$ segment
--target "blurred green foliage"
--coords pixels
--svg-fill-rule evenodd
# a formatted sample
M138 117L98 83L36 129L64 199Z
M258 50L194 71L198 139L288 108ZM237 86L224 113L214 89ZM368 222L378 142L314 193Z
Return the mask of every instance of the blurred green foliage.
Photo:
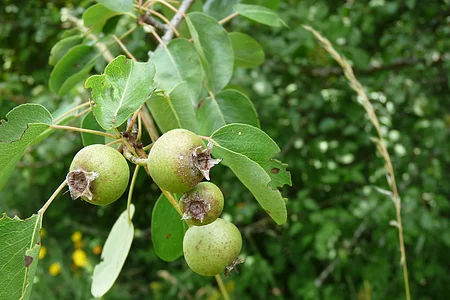
M404 299L397 229L388 223L396 217L391 199L377 190L387 188L383 164L370 138L376 134L338 66L301 25L308 24L321 32L352 62L356 75L365 87L375 108L389 146L402 200L402 214L412 296L416 299L444 299L450 291L450 279L448 275L450 240L450 77L450 1L381 0L340 2L319 0L287 1L243 1L242 2L270 5L290 27L273 29L239 17L224 25L227 29L248 34L261 43L266 53L266 63L255 69L236 69L231 85L246 93L254 103L260 116L261 126L281 147L281 159L289 164L294 186L283 189L288 198L288 223L279 227L265 214L250 194L225 166L213 168L211 178L223 191L226 201L224 212L240 229L244 238L243 263L238 274L232 274L224 280L234 299ZM57 1L5 1L0 10L0 116L20 103L30 102L42 104L55 114L90 97L82 85L60 100L48 90L48 79L51 69L47 62L51 47L61 38L63 28L72 26L60 16L68 12L78 17L93 2ZM80 201L72 201L67 194L58 197L47 212L44 220L46 256L39 262L38 279L33 289L33 299L90 299L90 266L100 259L92 250L104 242L112 225L125 206L125 198L107 207L94 207ZM168 264L158 259L151 244L150 223L152 208L159 194L155 185L149 185L149 178L142 173L137 182L134 204L138 208L134 218L137 235L120 277L105 299L139 299L152 297L156 299L220 299L214 279L195 276L182 259ZM37 211L65 177L72 157L81 146L79 134L57 132L44 142L29 149L5 188L0 193L0 211L26 217ZM141 30L137 30L124 41L135 56L143 61L157 43ZM77 246L87 253L88 267L77 267L71 257ZM206 1L209 14L223 18L216 8L229 10L232 5L219 6L216 1ZM75 231L83 232L83 244L76 245L70 238ZM52 263L59 263L62 271L54 277L48 273ZM124 22L119 22L117 31L126 31ZM93 73L101 73L104 65L94 67Z

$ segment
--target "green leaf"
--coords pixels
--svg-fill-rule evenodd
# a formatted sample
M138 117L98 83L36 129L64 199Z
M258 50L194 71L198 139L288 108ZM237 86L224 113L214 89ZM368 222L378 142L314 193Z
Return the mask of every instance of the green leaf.
M155 80L158 84L158 88L170 91L183 81L187 83L188 90L188 95L194 105L198 105L198 100L202 87L202 67L197 53L194 46L186 39L179 38L171 41L167 46L167 48L161 47L151 56L150 62L154 63L157 71L155 76Z
M236 90L228 89L230 90L225 90L215 95L215 98L208 98L202 102L197 112L197 119L200 127L199 134L204 135L209 135L219 128L227 124L234 123L243 123L252 125L256 127L260 126L256 110L248 97L244 94Z
M0 121L0 189L2 189L15 167L15 166L22 156L27 146L31 143L52 124L52 116L44 107L38 104L23 104L12 109L6 116L6 121Z
M205 74L208 88L213 94L217 93L224 88L231 78L233 71L234 57L231 42L224 28L213 18L203 13L193 12L187 15L186 20L188 27L201 61Z
M181 220L181 217L168 200L162 193L155 204L152 214L151 225L151 232L152 242L156 253L163 261L174 261L182 255L183 251L182 246L185 229L184 221Z
M163 93L154 93L149 101L146 102L158 126L163 133L176 128L184 128L197 133L198 129L194 109L188 95L188 88L187 84L184 80L174 88L169 94Z
M79 45L70 49L58 62L50 75L49 85L50 89L60 97L68 92L72 88L84 79L95 64L95 61L99 56L93 47L86 45Z
M89 28L93 34L97 34L102 32L103 28L108 20L113 17L121 14L121 13L110 9L99 3L92 6L87 9L83 14L83 18L84 26Z
M52 47L49 59L49 64L55 66L68 51L72 48L78 45L82 42L84 36L80 35L74 35L76 36L71 36L67 38L65 38L59 41Z
M234 53L234 63L236 67L252 68L261 64L264 62L265 56L263 49L258 42L251 37L245 34L237 32L232 32L228 34L231 41Z
M81 123L81 128L100 131L104 131L104 129L99 125L92 112L91 112L87 114L86 114ZM83 146L87 147L86 146L94 144L104 144L105 142L105 137L104 137L97 135L82 132L81 134Z
M101 297L107 293L118 277L130 250L134 235L134 228L133 223L128 222L127 211L126 209L119 217L112 228L105 243L101 256L101 262L95 266L92 279L91 292L94 297ZM130 216L133 216L135 209L134 205L131 203L130 210Z
M260 23L270 26L275 27L279 27L286 24L282 21L279 17L276 12L270 9L263 6L256 5L242 4L238 4L233 7L239 14L247 18Z
M276 144L266 133L255 127L244 124L230 124L221 128L212 134L211 140L214 144L213 153L215 157L222 158L225 163L251 192L262 207L272 218L278 224L282 224L286 222L287 218L286 204L280 192L277 188L285 184L291 185L290 173L285 169L288 166L272 158L281 150Z
M224 18L233 13L233 6L239 1L235 0L206 0L203 6L203 11L207 14L213 17L218 20L220 20Z
M0 243L1 247L0 256L0 290L0 299L29 299L39 258L40 242L40 238L39 234L42 224L42 214L36 214L24 221L17 217L9 218L5 213L0 219Z
M105 6L110 9L117 12L131 12L133 9L133 1L131 0L97 0L97 1Z
M101 127L106 130L116 128L126 121L129 117L143 105L150 95L153 89L153 78L155 74L155 69L153 64L149 63L136 62L131 60L127 60L125 56L121 55L116 58L108 64L103 75L92 75L85 83L85 88L92 88L92 98L95 103L93 106L93 113Z

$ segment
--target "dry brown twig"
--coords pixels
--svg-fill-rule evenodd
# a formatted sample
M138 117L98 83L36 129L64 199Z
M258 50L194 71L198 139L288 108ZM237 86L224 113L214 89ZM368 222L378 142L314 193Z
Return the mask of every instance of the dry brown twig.
M387 149L386 145L376 113L362 85L355 76L352 68L345 58L340 55L333 47L330 41L324 37L312 27L304 25L303 28L309 31L313 34L323 47L339 64L343 70L345 77L348 79L350 87L354 90L361 99L361 103L368 114L369 118L377 133L378 137L372 139L385 162L386 176L389 186L392 192L391 196L393 200L396 212L396 221L391 222L390 224L395 226L398 230L400 248L401 260L400 262L402 266L404 280L406 300L411 300L410 292L407 265L403 234L402 220L401 215L401 203L397 187L394 171L389 153Z

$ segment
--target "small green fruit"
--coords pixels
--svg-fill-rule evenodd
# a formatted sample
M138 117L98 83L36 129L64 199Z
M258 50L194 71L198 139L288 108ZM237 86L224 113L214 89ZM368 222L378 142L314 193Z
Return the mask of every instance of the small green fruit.
M67 180L71 197L74 200L80 197L87 202L96 205L107 205L117 200L125 191L128 185L129 179L129 169L128 164L124 157L117 151L109 146L97 144L95 145L90 145L80 150L75 156L70 166L70 171L67 175Z
M219 218L210 224L203 226L193 226L189 228L185 234L183 241L183 251L185 259L189 267L195 272L204 276L213 276L224 272L226 273L239 262L238 256L242 247L242 236L237 228L234 224Z
M183 212L183 219L187 220L187 224L199 226L210 224L218 218L222 212L224 204L224 200L222 192L215 184L208 182L202 182L182 196L179 203L181 211Z
M209 181L209 170L220 161L210 158L212 146L206 147L200 137L190 131L183 129L174 129L165 133L155 142L150 151L148 159L148 168L151 176L156 184L167 191L174 193L184 193L196 186L204 177Z

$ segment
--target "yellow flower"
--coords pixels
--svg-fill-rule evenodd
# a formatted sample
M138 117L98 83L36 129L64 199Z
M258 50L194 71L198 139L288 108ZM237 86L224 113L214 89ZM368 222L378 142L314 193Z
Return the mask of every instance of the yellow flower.
M98 245L94 246L94 247L92 251L95 255L100 255L102 251L102 247L101 245Z
M41 246L39 253L39 259L43 259L46 256L47 252L47 248L45 246Z
M71 238L73 242L74 243L81 242L82 240L82 233L78 231L77 231L73 233L71 237Z
M88 263L86 252L81 249L77 249L73 252L72 257L73 261L76 266L81 267L85 267Z
M53 276L57 276L61 271L61 267L60 263L56 262L54 263L52 263L49 268L49 273Z

